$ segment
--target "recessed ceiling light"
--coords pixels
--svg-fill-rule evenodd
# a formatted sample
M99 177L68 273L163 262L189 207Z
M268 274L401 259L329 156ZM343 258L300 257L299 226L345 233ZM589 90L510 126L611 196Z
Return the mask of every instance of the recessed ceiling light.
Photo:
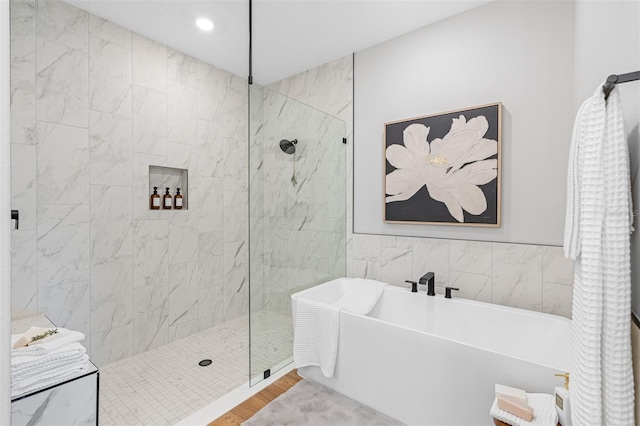
M212 21L208 19L204 18L199 18L201 19L197 19L196 24L199 28L205 31L211 31L214 27L214 25Z

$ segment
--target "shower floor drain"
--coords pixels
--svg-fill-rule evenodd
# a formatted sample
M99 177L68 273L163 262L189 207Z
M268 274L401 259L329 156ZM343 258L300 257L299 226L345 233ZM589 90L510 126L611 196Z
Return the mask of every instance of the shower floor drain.
M209 365L212 364L212 360L208 359L204 359L199 362L199 365L204 367Z

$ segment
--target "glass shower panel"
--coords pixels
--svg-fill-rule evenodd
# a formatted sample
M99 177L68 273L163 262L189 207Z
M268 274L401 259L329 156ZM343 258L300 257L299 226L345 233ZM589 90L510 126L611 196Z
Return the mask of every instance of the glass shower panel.
M249 189L250 209L250 374L252 385L262 380L267 369L272 373L292 361L293 333L290 296L294 293L344 275L346 271L346 185L345 176L346 146L343 142L346 132L345 122L266 88L253 84L250 88L250 185Z

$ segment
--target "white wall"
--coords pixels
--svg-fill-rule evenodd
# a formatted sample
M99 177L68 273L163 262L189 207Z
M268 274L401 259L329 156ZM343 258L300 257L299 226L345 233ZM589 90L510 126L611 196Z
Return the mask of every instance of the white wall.
M573 2L503 2L497 1L472 10L355 54L354 199L354 232L363 233L555 245L561 244L564 221L566 166L573 119ZM391 121L489 103L503 101L502 167L502 227L494 228L389 224L383 222L383 123Z
M576 111L581 103L611 74L618 74L640 70L640 3L635 1L577 1L576 6L575 35L575 66L574 107ZM638 172L640 165L640 81L620 84L616 89L622 98L631 160L633 194L635 211L639 211L640 193L640 177ZM640 224L636 215L635 232L632 236L632 292L634 312L640 316Z

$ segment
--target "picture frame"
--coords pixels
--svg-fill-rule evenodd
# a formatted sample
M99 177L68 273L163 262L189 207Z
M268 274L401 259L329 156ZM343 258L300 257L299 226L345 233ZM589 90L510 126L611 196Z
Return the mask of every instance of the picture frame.
M501 184L502 102L486 104L384 123L384 184L383 205L385 223L501 227Z

